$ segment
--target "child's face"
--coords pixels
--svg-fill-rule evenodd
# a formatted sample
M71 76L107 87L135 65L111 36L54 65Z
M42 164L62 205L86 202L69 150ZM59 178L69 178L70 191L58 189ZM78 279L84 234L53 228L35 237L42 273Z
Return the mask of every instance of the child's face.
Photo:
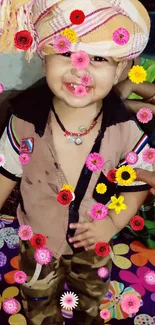
M67 106L75 108L80 108L88 106L94 103L100 102L110 91L113 86L116 73L117 65L112 58L90 57L90 63L87 69L82 70L78 70L72 66L70 56L70 54L66 54L64 55L48 55L46 58L46 62L45 69L47 82L49 87L54 94L60 101L64 102ZM81 84L80 78L86 73L87 73L91 76L92 80L90 86L86 88L87 92L84 97L76 97L74 90L74 84Z

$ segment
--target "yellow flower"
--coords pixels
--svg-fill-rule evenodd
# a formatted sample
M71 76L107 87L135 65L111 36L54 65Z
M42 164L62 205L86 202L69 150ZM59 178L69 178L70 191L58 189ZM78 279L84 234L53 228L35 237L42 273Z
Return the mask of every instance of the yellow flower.
M62 188L62 190L70 190L72 193L74 191L74 187L73 189L72 185L68 184L64 184Z
M96 187L96 189L97 193L102 194L104 194L107 190L107 186L103 183L99 183Z
M63 30L60 34L63 36L67 37L70 41L72 43L76 42L77 38L77 34L76 33L73 29L67 28Z
M124 198L125 197L121 196L118 198L117 199L114 195L113 197L112 195L111 200L113 202L108 205L108 209L114 209L117 215L118 214L122 211L120 210L126 210L127 208L126 204L122 203L124 202Z
M131 167L127 165L128 166L123 166L118 169L116 173L116 179L117 183L118 183L125 186L127 185L127 186L132 184L136 178L136 174L135 170Z
M138 84L142 83L146 80L147 76L147 71L141 66L135 65L137 66L133 66L128 73L128 76L130 80L134 83Z

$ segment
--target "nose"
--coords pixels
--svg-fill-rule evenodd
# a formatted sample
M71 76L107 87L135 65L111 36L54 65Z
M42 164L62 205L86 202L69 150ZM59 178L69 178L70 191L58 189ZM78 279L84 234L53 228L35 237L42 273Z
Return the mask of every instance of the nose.
M73 75L79 78L81 78L84 74L85 73L87 72L84 70L80 70L73 67L71 70L71 75Z

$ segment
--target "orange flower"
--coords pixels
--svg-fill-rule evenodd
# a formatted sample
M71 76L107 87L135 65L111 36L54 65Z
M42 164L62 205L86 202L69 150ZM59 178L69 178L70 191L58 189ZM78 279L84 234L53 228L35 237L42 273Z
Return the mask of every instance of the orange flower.
M138 241L135 241L130 244L130 248L135 252L137 253L130 256L132 257L130 259L133 264L137 266L143 266L147 264L149 261L154 267L155 265L155 249L150 249L145 247L142 243Z

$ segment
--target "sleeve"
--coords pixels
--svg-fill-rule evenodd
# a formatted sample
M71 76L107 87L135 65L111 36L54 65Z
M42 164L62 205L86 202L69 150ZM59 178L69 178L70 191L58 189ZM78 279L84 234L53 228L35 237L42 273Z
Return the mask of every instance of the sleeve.
M22 166L19 160L20 141L18 140L14 127L14 116L12 115L9 120L7 126L4 131L0 140L0 174L14 181L18 181L22 176L23 171L22 170Z
M145 151L150 148L149 143L148 145L149 139L149 138L140 128L136 123L135 121L128 121L128 122L124 124L123 128L125 128L124 133L125 135L123 140L123 149L120 162L119 163L118 168L120 167L129 165L133 168L141 168L149 171L153 171L153 167L147 159L144 162L143 156ZM143 182L139 181L135 181L130 185L126 186L118 184L118 192L135 192L149 190L150 186L147 184ZM134 152L137 154L138 158L137 162L134 164L130 165L129 163L126 159L126 155L130 152Z

